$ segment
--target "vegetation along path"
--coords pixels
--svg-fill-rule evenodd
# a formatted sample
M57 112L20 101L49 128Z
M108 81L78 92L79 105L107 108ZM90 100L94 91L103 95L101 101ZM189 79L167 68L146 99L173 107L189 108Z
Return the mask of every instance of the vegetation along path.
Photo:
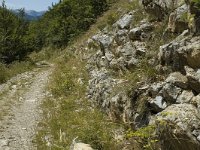
M24 150L30 149L32 150L36 149L34 142L33 142L37 124L41 119L42 112L40 108L41 101L45 98L45 95L49 93L44 91L48 81L48 78L52 71L52 66L47 68L39 68L32 71L21 74L8 81L8 82L0 86L0 144L0 150L13 150L17 149Z

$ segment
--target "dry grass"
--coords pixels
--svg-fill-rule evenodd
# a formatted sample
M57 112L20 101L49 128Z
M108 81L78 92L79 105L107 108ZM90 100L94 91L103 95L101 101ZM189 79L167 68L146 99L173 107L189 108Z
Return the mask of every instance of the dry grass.
M96 109L92 108L91 104L85 97L86 90L86 86L88 81L88 77L85 68L85 63L77 59L72 55L64 56L64 57L58 61L50 83L49 89L53 95L52 97L48 97L44 102L42 106L44 111L44 120L39 124L40 130L37 136L36 141L38 145L38 149L44 150L48 148L44 139L45 136L49 135L53 136L51 140L52 145L51 149L55 150L60 149L69 149L71 143L74 138L78 137L79 140L86 143L91 144L93 148L101 150L102 149L109 149L118 150L118 145L113 138L113 132L118 126L107 119L107 117L103 113Z
M5 82L11 78L17 75L18 74L28 71L32 70L35 66L33 62L27 61L23 61L21 62L14 62L11 64L7 65L0 63L0 84Z

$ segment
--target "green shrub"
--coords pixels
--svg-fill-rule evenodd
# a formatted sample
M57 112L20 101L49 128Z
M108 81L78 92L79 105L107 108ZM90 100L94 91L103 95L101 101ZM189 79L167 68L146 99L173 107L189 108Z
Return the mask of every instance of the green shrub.
M4 64L0 63L0 83L1 83L5 82L8 78L8 70Z
M108 25L112 25L116 22L119 17L117 13L115 12L113 12L109 14L107 18L107 23Z

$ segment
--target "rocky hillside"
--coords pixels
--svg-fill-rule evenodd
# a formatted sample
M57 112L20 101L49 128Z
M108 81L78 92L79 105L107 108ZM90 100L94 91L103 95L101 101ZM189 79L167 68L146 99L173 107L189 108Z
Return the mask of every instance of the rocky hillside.
M76 54L80 56L83 60L87 61L87 69L90 75L89 79L87 96L95 105L100 107L114 122L123 122L132 128L125 133L124 140L130 144L125 144L124 149L151 149L174 150L200 150L200 58L200 1L186 0L185 1L179 0L142 0L136 5L138 1L134 1L125 2L136 7L128 12L118 9L119 19L112 24L107 25L92 36L87 41L82 44L81 49L77 48Z

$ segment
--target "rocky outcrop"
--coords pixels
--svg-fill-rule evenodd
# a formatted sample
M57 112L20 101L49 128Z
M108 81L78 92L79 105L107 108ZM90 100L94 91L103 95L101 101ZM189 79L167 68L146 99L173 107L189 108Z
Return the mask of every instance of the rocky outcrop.
M185 149L197 150L200 146L200 122L199 118L200 106L200 36L191 36L188 29L188 22L182 18L188 13L188 6L183 1L165 0L143 0L142 3L146 11L154 15L158 20L162 20L165 16L169 16L168 30L171 32L182 33L173 40L167 44L160 45L158 55L150 56L154 58L149 58L149 47L153 46L147 42L155 38L154 32L159 22L149 22L145 19L134 25L134 12L127 13L120 18L109 30L106 28L89 39L86 48L90 53L88 56L88 62L87 67L90 77L87 96L93 103L99 106L114 121L122 121L128 124L133 128L136 129L150 125L156 126L156 133L163 145L160 146L162 150L173 149ZM131 76L138 76L142 78L137 82L131 87L127 87L129 80L122 78L124 74L133 70L140 70L139 65L143 64L143 59L147 59L148 65L153 66L161 73L157 77L156 81L152 81L147 79L143 79L138 73ZM184 140L191 141L184 143ZM114 75L119 73L119 77ZM154 63L150 63L152 59ZM167 141L170 145L166 145ZM187 144L191 145L188 148Z
M116 23L119 29L129 29L130 27L130 25L134 18L133 13L133 12L128 13L130 14L125 14L122 18L117 21Z
M200 21L200 1L186 0L185 1L189 8L190 17L191 27L192 32L196 35L199 35L200 33L200 25L199 27Z
M161 65L164 65L169 66L175 71L179 71L184 72L184 66L189 66L195 69L200 68L200 46L199 48L200 42L200 37L196 37L190 38L191 37L186 37L181 40L175 40L168 44L164 45L160 47L160 53L159 53Z
M181 0L142 0L142 3L146 12L154 16L155 17L159 20L165 19L164 18L165 16L171 14L169 13L183 4L183 1Z
M161 146L163 150L174 149L189 150L187 149L195 150L199 150L200 146L199 141L200 134L199 129L199 114L197 110L197 108L192 105L188 104L173 104L165 109L165 110L158 114L156 116L152 121L151 123L155 124L156 123L160 125L157 127L157 131L160 136L160 140L164 144Z
M169 18L168 24L167 31L174 33L180 33L189 28L188 23L190 22L186 19L188 19L187 14L189 10L188 11L188 6L185 4L183 4L183 5L179 7L170 13Z

